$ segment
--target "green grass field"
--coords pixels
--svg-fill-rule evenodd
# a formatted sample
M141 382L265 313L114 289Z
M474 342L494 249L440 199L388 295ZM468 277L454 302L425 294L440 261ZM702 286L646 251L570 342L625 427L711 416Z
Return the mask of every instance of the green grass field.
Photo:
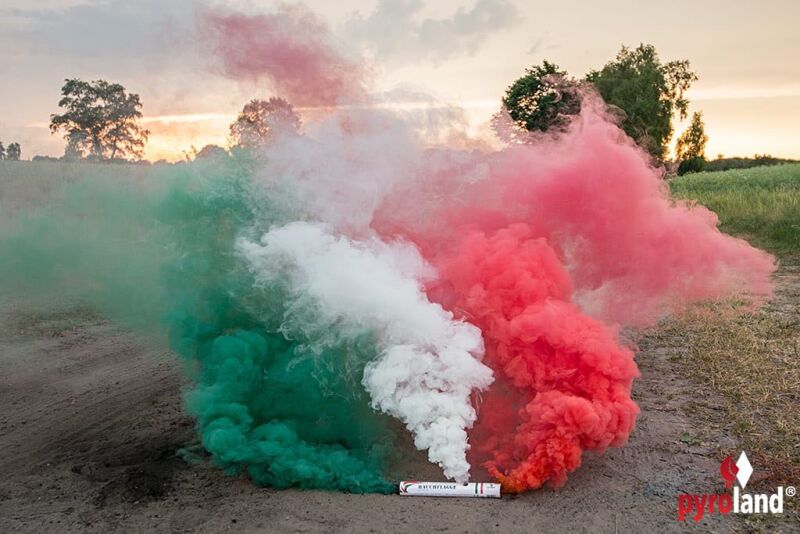
M717 213L721 222L720 226L723 231L746 238L754 244L779 254L800 251L800 163L715 172L691 174L673 179L669 184L674 197L695 200Z

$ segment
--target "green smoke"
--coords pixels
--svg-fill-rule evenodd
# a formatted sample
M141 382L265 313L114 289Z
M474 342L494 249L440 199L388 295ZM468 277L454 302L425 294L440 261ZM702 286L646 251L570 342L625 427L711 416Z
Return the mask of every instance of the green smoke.
M185 361L192 385L185 397L187 410L195 417L201 442L215 464L231 474L246 472L256 483L269 486L337 489L358 492L390 492L394 487L383 478L393 444L384 419L370 410L361 382L364 364L375 357L376 347L370 332L319 352L310 340L282 332L286 286L259 286L235 249L236 237L257 237L271 226L288 220L292 211L253 183L254 164L241 154L237 158L153 169L132 170L128 167L86 166L85 177L59 183L59 165L40 167L51 171L49 199L35 207L28 206L0 224L0 286L6 293L81 299L93 303L112 317L148 334L161 333ZM14 207L14 198L0 199L0 208L9 213Z

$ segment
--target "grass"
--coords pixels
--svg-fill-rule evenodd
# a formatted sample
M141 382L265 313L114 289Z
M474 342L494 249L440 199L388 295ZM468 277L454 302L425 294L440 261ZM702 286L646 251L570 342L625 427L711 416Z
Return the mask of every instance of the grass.
M108 177L123 180L139 180L153 174L152 167L141 165L120 165L73 163L38 161L14 161L0 160L0 235L4 221L9 220L17 210L30 208L41 205L55 196L59 195L65 185L86 178L104 179Z
M700 304L679 317L670 318L660 325L658 333L680 341L675 360L687 376L719 393L726 405L726 414L742 446L747 452L756 470L753 485L772 492L777 485L798 485L800 481L800 163L775 166L687 175L673 180L669 186L674 197L697 201L718 214L722 231L747 239L753 244L776 254L780 265L775 277L777 294L756 312L744 303L733 301ZM800 504L795 499L787 505L796 512L800 512ZM739 451L720 451L725 454Z
M780 314L768 307L754 314L741 302L727 301L719 303L707 303L695 307L679 317L668 320L661 325L660 333L682 341L685 349L679 357L680 367L693 378L701 380L724 397L736 431L747 451L766 456L779 463L794 463L800 468L800 357L800 323L797 303L789 304L791 310L782 309Z
M800 163L715 172L691 174L674 179L669 183L673 197L695 200L717 213L721 222L720 226L723 231L746 238L756 244L778 253L800 252Z

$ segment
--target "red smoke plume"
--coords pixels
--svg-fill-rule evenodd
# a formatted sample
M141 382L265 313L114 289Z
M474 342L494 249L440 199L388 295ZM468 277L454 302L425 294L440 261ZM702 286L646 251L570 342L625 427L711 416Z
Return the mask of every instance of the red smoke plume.
M534 237L544 237L565 266L574 286L574 298L588 314L612 324L643 326L651 324L664 312L677 311L690 302L722 297L733 292L745 293L757 303L771 294L770 276L775 267L773 257L741 240L719 232L717 215L701 206L670 199L666 184L648 162L648 157L619 128L605 117L599 97L585 96L583 110L568 133L557 138L547 138L530 145L517 145L493 154L472 156L465 165L464 156L453 157L445 164L437 152L420 172L428 173L420 188L427 197L436 194L435 203L407 191L386 201L394 208L378 210L382 230L412 236L429 256L448 248L454 239L474 230L490 234L518 222L528 225ZM478 176L469 187L464 185L464 176ZM404 212L412 214L398 222Z
M348 60L338 49L335 38L322 20L304 7L282 5L276 13L253 16L208 9L204 14L205 25L215 44L216 51L222 61L226 73L235 78L257 80L265 77L272 81L279 94L297 106L328 106L360 99L364 94L364 72L360 63Z

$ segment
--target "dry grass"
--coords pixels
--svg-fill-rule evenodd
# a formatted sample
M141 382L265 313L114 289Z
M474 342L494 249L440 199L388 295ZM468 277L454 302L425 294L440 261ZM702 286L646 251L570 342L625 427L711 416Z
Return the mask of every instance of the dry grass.
M675 357L676 362L689 377L721 394L725 402L727 415L738 437L760 475L753 480L768 489L780 485L796 485L800 480L800 314L800 304L794 295L800 287L800 278L796 278L794 287L779 287L774 303L754 313L744 303L731 301L696 306L679 317L664 322L659 329L659 334L682 339L683 349Z
M776 293L772 301L756 312L742 301L727 301L697 305L679 316L663 322L654 334L675 340L676 348L675 362L686 376L697 383L699 388L709 388L721 395L726 418L731 424L741 446L747 453L755 470L748 488L757 491L773 492L779 486L800 486L800 271L796 265L778 271ZM744 518L743 532L784 532L771 516L754 515ZM792 523L800 518L800 498L786 499L787 512L793 515ZM725 455L740 452L720 447L718 451L720 461Z

